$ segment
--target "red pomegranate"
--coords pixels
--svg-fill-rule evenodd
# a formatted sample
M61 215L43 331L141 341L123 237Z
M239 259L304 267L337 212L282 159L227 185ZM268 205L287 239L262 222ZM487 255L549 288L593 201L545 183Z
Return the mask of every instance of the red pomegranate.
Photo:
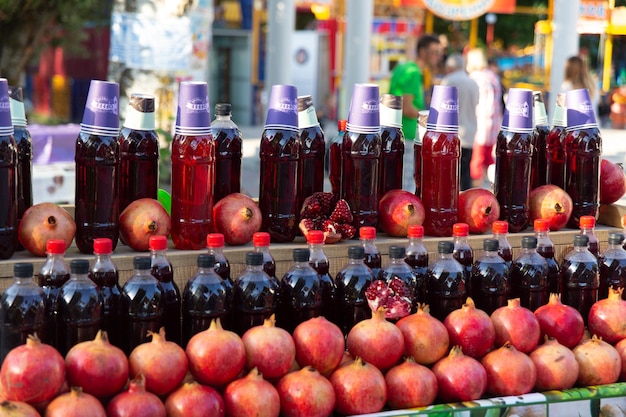
M387 393L385 380L383 375L379 369L357 357L353 362L337 369L330 377L330 381L334 389L336 397L335 407L335 411L340 414L347 415L373 413L381 411L387 400Z
M493 222L499 219L500 213L500 205L494 194L489 190L481 188L471 188L460 193L458 202L459 208L457 222L469 224L469 233L481 234L491 230Z
M251 416L264 417L278 417L280 412L280 397L275 387L269 382L264 380L263 377L255 367L248 375L232 382L224 389L223 396L226 410L226 414L230 417L247 417Z
M198 333L191 338L186 348L186 352L189 363L189 369L196 380L204 384L219 387L223 386L234 380L244 368L246 360L245 348L241 339L236 333L223 329L219 319L214 319L208 329Z
M429 314L429 307L425 304L420 304L416 312L399 320L396 325L402 331L405 347L405 355L413 357L418 364L427 365L433 364L445 356L448 351L449 345L449 336L446 327L438 320Z
M45 417L82 417L86 416L93 417L108 417L103 406L97 398L87 393L83 392L80 387L73 387L70 392L62 394L56 397L48 406L45 413Z
M508 299L508 305L498 308L492 313L491 318L494 325L496 337L494 342L498 346L502 346L508 341L519 351L525 353L529 353L538 345L541 334L540 326L537 317L528 309L520 305L520 298Z
M588 325L590 333L600 337L609 344L614 344L621 340L626 338L626 301L622 299L623 288L616 289L610 287L607 299L600 300L593 304L589 312L588 319Z
M562 189L555 185L550 184L538 187L532 190L529 197L529 212L531 220L538 219L547 219L550 223L550 231L556 231L566 226L572 213L573 207L573 203L571 197Z
M468 297L465 304L459 309L453 311L447 316L443 322L448 332L451 344L460 346L465 354L475 358L479 358L486 354L492 347L495 340L495 331L494 326L488 314L481 310L476 308L472 299Z
M194 381L183 384L168 396L165 402L165 407L168 417L225 417L225 407L224 402L220 394L214 389L210 387L201 385Z
M619 379L621 381L626 381L626 339L623 339L615 345L615 349L616 349L621 359L621 362L622 366Z
M223 234L227 244L232 245L242 245L250 242L254 234L260 230L262 221L261 211L257 204L253 199L246 195L241 193L233 193L224 197L215 204L213 208L213 219L216 231Z
M87 341L79 343L73 346L66 355L65 362L69 385L81 387L83 392L101 399L113 396L122 390L127 382L129 374L129 367L127 358L123 351L109 342L106 331L99 330L93 341Z
M505 343L502 347L490 352L482 358L481 363L485 369L487 374L487 391L494 395L501 396L511 396L522 395L532 391L536 381L536 369L532 360L525 354L519 351L510 343Z
M0 402L0 415L4 417L41 417L37 410L27 403L23 402L15 401L5 401Z
M385 380L387 388L387 406L393 409L404 409L427 406L434 402L437 394L437 380L433 372L428 368L415 362L413 358L407 357L404 361L390 369L385 375Z
M619 379L622 367L620 356L616 348L594 335L591 339L584 340L572 350L579 365L578 384L582 386L601 385L613 383Z
M605 204L611 204L616 202L626 194L626 176L622 164L615 163L604 158L601 160L600 175L600 203Z
M279 394L281 406L281 414L286 417L297 417L301 416L314 417L326 417L332 414L335 404L335 393L332 385L329 380L324 377L314 368L308 366L300 370L288 373L280 379L276 387Z
M421 225L425 218L425 212L424 207L420 199L414 194L405 190L397 189L389 191L382 196L379 203L379 210L378 225L381 230L391 236L406 237L409 224Z
M293 338L286 330L275 326L275 319L273 314L270 318L265 320L263 325L253 327L247 330L242 337L246 356L246 365L248 369L256 368L263 374L264 378L269 379L279 378L286 374L291 368L295 360L296 350Z
M584 322L582 316L577 310L572 307L562 303L559 294L551 294L548 303L536 309L534 313L539 323L541 331L541 337L548 336L554 338L560 343L570 349L573 349L582 340L584 333Z
M137 251L149 251L149 239L153 236L168 236L171 228L171 218L163 206L158 200L150 198L141 198L130 203L122 212L119 217L119 226L120 238L131 248Z
M128 390L116 395L108 404L106 410L107 417L166 417L166 413L165 406L157 396L145 390L145 378L140 373L137 377L130 381Z
M333 323L327 320L322 315L308 320L300 324L295 328L292 336L295 344L296 354L296 361L301 367L310 366L316 369L323 375L329 374L338 366L342 359L345 348L345 342L343 334L340 328Z
M35 256L46 257L46 245L48 240L55 239L64 240L68 248L74 239L76 228L75 220L67 211L56 204L47 202L33 205L25 211L19 224L18 231L18 238L23 247Z
M184 350L178 344L166 340L166 335L163 326L158 333L148 331L148 335L152 337L151 342L143 343L135 347L129 356L130 374L133 378L142 373L145 379L146 390L160 396L166 395L173 391L180 385L188 371L188 360Z
M545 342L539 346L529 355L535 366L536 370L536 374L535 391L561 390L572 388L578 378L579 366L572 351L561 344L555 338L546 337Z
M54 347L41 343L37 335L28 336L26 344L14 348L7 354L0 369L0 391L4 393L4 399L12 401L22 401L33 405L50 400L60 391L65 381L66 372L64 359Z
M438 397L445 402L472 401L480 398L486 390L487 382L487 376L485 370L479 361L462 353L462 349L458 346L454 346L451 350L448 356L436 362L432 369L437 379L438 389Z

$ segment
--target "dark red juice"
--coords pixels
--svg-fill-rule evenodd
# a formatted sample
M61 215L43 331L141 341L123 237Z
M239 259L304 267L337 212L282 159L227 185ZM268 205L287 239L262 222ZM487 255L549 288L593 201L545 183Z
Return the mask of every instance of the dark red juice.
M465 272L467 279L471 274L471 272L474 260L473 259L473 253L471 249L465 248L461 248L459 249L455 249L453 255L454 259L455 259L462 265Z
M0 259L10 259L17 247L18 241L17 237L18 227L18 207L16 181L18 157L17 156L17 146L13 136L9 135L5 136L0 136L0 191L3 197L0 200Z
M152 266L151 273L160 283L162 290L162 295L164 306L164 314L162 318L163 324L165 328L167 339L173 342L180 344L181 324L181 297L179 289L173 278L173 269L171 263L157 263Z
M272 279L265 273L261 269L252 273L246 273L238 278L233 287L233 331L242 336L246 331L252 327L263 324L264 320L270 318L270 316L276 312L276 305L278 294L278 281Z
M565 183L565 152L563 146L563 139L565 135L565 127L561 126L554 126L549 133L546 140L547 164L546 168L547 182L548 184L552 184L564 189Z
M299 324L311 318L320 316L322 313L322 294L319 276L313 268L310 267L306 270L292 269L283 276L280 282L276 310L276 325L292 333Z
M57 347L57 316L56 301L61 287L69 280L70 276L69 270L62 260L55 258L50 259L50 254L48 259L42 266L38 275L38 284L44 290L45 309L44 326L41 331L40 338L42 342ZM63 248L66 246L63 241Z
M581 262L577 261L573 262L567 259L562 262L561 269L563 290L562 293L562 302L574 308L580 312L586 324L590 307L598 300L599 279L597 262Z
M215 156L215 177L214 200L215 202L232 193L240 192L241 184L242 139L241 134L238 128L222 128L218 130L213 129L214 139L216 143Z
M310 263L310 264L317 272L319 274L322 297L322 303L321 314L328 320L335 323L336 319L336 286L334 281L329 272L329 262L324 260L317 260Z
M416 277L417 281L416 295L416 299L417 303L421 303L425 302L424 288L425 284L428 266L428 254L408 254L404 261L413 269L413 273Z
M510 298L520 298L520 304L534 312L539 307L547 303L549 295L548 291L547 278L545 267L538 264L521 263L514 260L511 270L511 289Z
M354 325L363 320L371 318L372 314L365 296L365 291L374 278L370 271L362 266L359 268L351 268L350 270L340 271L335 278L337 289L336 297L337 301L337 323L346 336Z
M547 137L549 133L549 126L545 125L537 125L534 130L533 137L533 143L534 149L532 157L531 178L531 190L547 183Z
M370 268L375 278L378 279L379 274L382 266L382 258L380 252L369 252L366 250L364 257L364 264Z
M512 262L513 256L512 250L509 246L504 248L499 248L498 251L498 255L503 258L506 262L510 264Z
M421 169L422 163L422 144L421 140L416 139L413 146L414 150L414 176L415 188L415 195L421 198L421 183L422 185L421 177L422 173Z
M604 257L600 263L600 279L598 293L598 300L606 299L608 296L610 287L611 288L617 289L626 287L626 258L610 258ZM626 300L626 292L622 292L622 299Z
M94 271L93 268L90 274L90 279L99 287L103 300L102 323L102 329L107 332L109 341L114 345L121 348L123 347L120 325L123 321L122 314L122 300L121 289L119 285L118 271Z
M554 246L537 246L537 253L544 257L548 266L548 275L547 279L548 283L548 294L557 293L561 293L560 280L560 268L558 263L554 257Z
M498 308L507 305L510 289L510 281L509 283L510 272L509 268L505 262L485 262L480 259L475 262L472 272L468 287L468 296L474 300L476 307L484 311L489 315Z
M156 132L149 130L134 130L124 126L120 133L119 141L120 163L120 184L119 188L120 196L120 213L132 202L141 198L148 198L157 199L159 162L159 140Z
M32 143L30 134L26 128L22 127L14 126L14 136L17 148L17 199L18 221L18 226L25 211L33 205L32 188ZM18 240L18 250L23 249Z
M311 195L315 192L323 192L324 180L325 139L321 127L318 125L300 129L301 150L300 155L300 169L299 173L300 183L300 208L305 198Z
M466 288L465 273L461 271L450 271L437 269L439 270L429 270L426 281L426 302L429 306L431 315L442 322L449 313L462 307L466 297Z
M381 197L388 191L394 189L402 189L403 183L403 159L405 147L404 146L404 137L400 128L381 126L381 155L379 181L379 196Z
M338 134L331 142L329 148L329 179L331 186L331 191L336 199L342 198L341 194L342 184L341 186L342 174L342 152L343 138L346 132L346 120L339 120L338 125Z

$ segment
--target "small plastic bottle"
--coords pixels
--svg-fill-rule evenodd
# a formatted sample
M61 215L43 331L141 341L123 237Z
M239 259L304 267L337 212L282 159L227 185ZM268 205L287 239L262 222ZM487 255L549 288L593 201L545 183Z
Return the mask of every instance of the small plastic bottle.
M422 225L410 225L408 228L408 236L409 244L406 249L406 254L405 261L412 269L416 277L418 286L417 289L417 296L416 300L419 304L425 302L424 293L424 285L426 278L428 268L429 260L428 252L423 243L424 230Z
M276 274L276 266L275 261L269 250L270 242L270 237L269 233L265 232L256 232L253 236L253 241L254 251L258 252L263 254L263 271L267 273L272 279L277 279Z
M624 234L620 233L609 233L608 240L608 247L601 255L599 259L599 267L600 281L598 293L598 300L607 299L610 287L617 289L626 287L626 250L623 249L622 244L624 240ZM622 292L622 299L626 299L626 292Z
M499 244L498 253L507 264L510 268L513 257L512 248L507 238L508 234L508 222L499 220L494 222L492 226L493 238L498 240Z
M375 279L371 269L364 262L365 252L363 246L350 246L348 249L348 262L337 274L335 280L337 288L337 324L346 336L355 324L363 320L371 318L372 314L368 304L365 292L371 282Z
M465 277L466 281L469 280L471 273L474 260L473 255L473 251L468 241L469 231L469 225L465 223L455 223L453 226L453 237L454 247L453 256L463 267L465 271Z
M362 226L359 230L359 235L361 243L364 249L364 262L372 271L375 278L377 278L380 272L382 264L381 253L375 244L376 236L376 229L371 226Z
M226 280L232 281L231 274L230 264L223 252L225 242L224 241L224 235L220 233L211 233L207 235L207 242L208 254L214 255L215 259L215 264L214 269L216 273Z
M424 281L420 282L419 283L418 278L411 267L405 261L406 249L402 246L392 246L389 247L389 262L385 265L382 268L377 279L383 279L388 285L393 278L397 278L404 282L410 290L412 294L411 305L411 312L417 311L418 294Z
M588 236L589 241L588 246L588 250L597 258L599 254L599 246L598 239L595 233L595 226L596 220L594 216L586 215L588 216L581 216L579 224L580 230L579 234Z
M554 244L553 243L549 236L549 221L545 219L534 219L534 228L535 236L537 239L537 253L544 257L548 266L548 294L561 293L560 280L560 268L558 263L555 258Z
M534 311L539 307L547 303L549 298L548 287L548 266L545 259L537 253L537 238L533 236L524 236L522 239L522 251L514 260L511 267L511 287L510 298L520 298L520 305Z
M379 196L382 198L386 192L395 189L401 189L403 185L403 160L405 148L405 144L404 135L402 129L402 105L403 97L389 94L383 94L380 98L381 149L379 183Z
M535 150L532 155L531 176L531 189L547 184L547 169L548 163L547 142L547 138L550 132L550 128L542 93L539 91L533 91L533 117L534 121L533 140L533 145Z
M164 315L162 318L163 324L165 328L167 340L180 344L181 338L181 296L179 288L174 279L174 272L173 267L167 256L167 238L164 236L152 236L149 241L151 256L151 273L159 282L161 287L164 306Z
M229 194L240 192L241 184L242 144L243 144L242 135L238 127L232 119L232 106L228 103L217 103L215 106L215 114L216 118L212 121L211 126L212 136L215 142L215 175L214 202L218 201Z
M449 313L462 307L467 295L466 289L465 268L453 257L454 243L450 241L440 241L438 244L438 258L429 266L425 290L426 303L430 306L430 311L431 315L441 321L445 319Z
M57 347L57 312L55 303L61 287L70 279L70 271L64 256L66 248L66 244L64 240L51 239L47 241L46 247L47 259L39 270L38 279L38 284L44 291L46 311L44 325L40 335L42 342Z
M498 254L499 244L499 240L495 239L484 239L483 246L484 253L474 263L470 280L468 282L468 296L474 300L475 306L490 315L498 308L507 305L507 300L510 290L510 271L509 266L503 258Z
M307 236L307 241L310 253L309 263L313 269L315 269L319 275L322 295L322 304L321 315L331 322L335 322L336 318L336 287L335 282L329 272L330 266L329 260L323 249L324 243L324 232L316 230L311 230Z
M581 314L586 324L591 306L598 300L599 278L599 270L597 258L588 250L589 238L587 235L581 234L574 236L573 249L565 255L561 264L561 268L562 302L577 309Z

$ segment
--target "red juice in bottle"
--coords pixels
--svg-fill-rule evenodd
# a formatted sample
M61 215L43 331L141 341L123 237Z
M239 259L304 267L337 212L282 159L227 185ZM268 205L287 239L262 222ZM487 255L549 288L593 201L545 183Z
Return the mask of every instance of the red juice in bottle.
M380 99L381 149L379 183L379 196L382 198L387 191L394 189L403 189L403 165L405 145L402 129L402 96L396 96L389 94L383 94Z
M149 241L149 245L151 253L151 266L150 270L153 277L159 281L161 288L164 307L164 314L162 318L163 324L165 328L167 339L173 342L180 344L181 338L181 296L180 291L174 279L174 271L171 263L167 257L167 238L164 236L152 236Z
M510 290L510 270L508 265L505 261L498 253L499 243L497 239L484 239L483 244L484 254L477 259L472 268L471 276L467 283L468 296L472 298L477 308L481 309L490 315L498 308L506 305Z
M531 178L531 189L547 184L547 137L550 131L548 120L542 94L540 91L533 91L533 110L535 127L533 133L533 143L534 151L532 155Z
M510 298L519 298L522 306L534 311L541 306L547 304L549 296L548 289L548 266L545 259L537 253L537 238L533 236L524 236L522 239L522 251L514 260L511 267L511 287Z
M548 184L552 184L564 189L565 185L565 153L563 143L566 134L565 111L565 93L558 93L553 116L553 124L546 140L547 164L546 171Z
M38 276L38 284L44 290L45 304L45 315L44 326L41 331L40 338L42 342L57 347L57 317L56 302L60 289L70 278L70 271L65 261L64 256L66 248L66 244L64 240L58 240L52 239L47 241L46 248L47 257L39 271Z
M512 248L509 242L507 237L508 233L508 222L499 220L500 221L495 221L492 225L493 238L499 241L499 243L497 252L500 257L502 257L509 267L510 267L513 257Z
M469 225L465 223L455 223L453 226L453 239L454 245L453 254L453 258L457 260L464 268L466 281L469 279L474 261L473 251L468 241L469 231Z
M148 198L157 199L159 166L159 139L155 129L155 119L154 96L139 94L132 94L127 108L125 121L119 135L118 141L120 161L119 209L120 213L132 202L141 198Z
M240 192L241 182L242 144L243 144L242 135L238 127L232 120L231 104L227 103L217 103L215 106L215 112L216 118L211 124L212 135L215 141L215 175L214 202L218 201L229 194Z
M348 249L348 262L337 274L335 278L337 289L336 297L337 303L337 324L346 336L355 324L361 321L372 317L371 309L369 307L365 293L370 284L375 278L370 268L365 265L363 261L365 254L364 250L362 246L350 246Z
M346 129L347 120L343 119L338 121L338 134L331 142L329 148L329 179L331 186L331 190L336 200L341 198L341 190L342 186L341 183L343 174L342 161L342 147Z
M14 136L14 129L12 123L10 109L10 101L8 93L8 84L6 79L0 77L0 194L2 198L0 202L0 259L10 259L17 247L18 243L17 234L18 228L17 173L18 159L16 142Z
M311 230L306 237L310 252L309 265L319 273L322 298L322 303L321 314L328 320L334 323L336 322L336 287L335 282L329 272L330 266L329 260L323 249L324 243L324 232L316 230Z
M298 123L301 146L299 163L300 197L299 207L302 207L302 203L306 197L310 196L315 192L322 192L324 183L325 137L317 118L311 95L297 97L298 109Z
M607 299L610 288L617 289L626 287L626 250L623 249L622 244L625 236L621 233L609 233L608 240L608 248L602 254L599 259L599 270L600 280L598 292L598 300ZM622 299L626 300L626 293L622 292Z
M220 233L212 233L207 236L206 243L207 241L208 254L212 254L215 258L214 270L223 280L232 281L230 264L223 252L224 244L224 235Z
M580 231L579 234L588 236L588 250L597 258L599 254L599 244L598 239L595 233L595 226L596 220L594 216L586 215L580 217L579 222Z
M253 240L254 252L262 253L263 257L263 263L262 267L263 271L269 275L273 279L277 279L276 274L276 266L275 261L269 250L270 241L270 237L269 233L265 232L256 232L253 236Z
M599 278L599 270L597 258L588 250L588 244L589 238L585 235L575 235L573 243L574 247L570 252L565 255L561 264L562 302L574 308L580 312L586 324L591 306L598 300Z
M381 253L375 244L376 236L376 231L375 227L369 226L362 226L359 230L359 237L364 250L364 263L371 269L375 279L378 279L382 264Z
M405 261L411 268L417 279L417 302L422 304L425 300L424 295L424 286L426 278L429 261L429 257L428 252L423 243L424 230L422 225L408 225L408 237L409 243L406 249L406 254Z
M535 236L537 239L537 253L544 257L548 266L548 294L557 293L561 294L560 277L560 267L555 258L554 245L549 236L549 228L550 222L545 219L534 219L534 228Z
M449 313L460 308L465 301L467 295L466 288L466 284L465 271L462 265L453 257L454 243L450 241L442 241L438 243L438 252L439 256L429 267L426 280L425 293L426 302L430 307L430 312L432 316L443 322Z
M413 149L414 155L414 176L413 174L416 189L415 190L415 195L421 198L421 185L422 183L421 178L422 172L421 168L422 164L422 152L423 138L425 134L427 122L429 114L429 110L422 110L418 112L418 131L414 141Z

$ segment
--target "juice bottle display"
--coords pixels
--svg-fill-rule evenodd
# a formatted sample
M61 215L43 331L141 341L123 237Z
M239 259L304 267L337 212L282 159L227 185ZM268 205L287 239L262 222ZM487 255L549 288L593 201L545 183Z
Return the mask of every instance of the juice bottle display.
M534 228L535 236L537 239L537 253L544 257L548 266L548 274L547 278L548 282L548 294L557 293L561 294L560 279L560 267L555 258L554 244L553 243L549 236L549 221L545 219L534 219Z
M454 243L450 241L440 241L438 244L438 257L429 267L425 287L425 294L426 302L430 307L430 312L432 316L443 322L449 313L461 307L465 301L467 294L465 272L464 267L453 257Z
M212 231L212 212L214 201L215 163L215 143L211 134L209 101L207 82L180 82L175 132L172 142L171 217L172 221L171 236L176 249L202 249L205 244L206 235Z
M325 154L326 150L324 133L318 121L312 97L308 95L297 97L298 115L298 131L300 138L301 145L299 165L300 195L299 208L302 207L302 203L306 197L310 196L315 192L322 192L324 184L324 170Z
M256 232L253 236L253 242L254 252L260 252L263 256L263 263L262 267L263 271L269 275L273 279L277 280L276 273L276 266L275 261L269 250L270 242L271 239L269 233L265 232Z
M579 224L580 230L579 234L588 236L588 250L597 258L599 254L599 246L598 239L595 233L595 226L596 220L594 216L585 215L587 216L581 216L579 220Z
M381 150L379 100L379 86L372 84L355 84L350 106L348 120L346 127L347 131L342 144L342 185L341 196L349 203L353 216L353 226L357 229L362 226L376 226L378 221L379 183L379 166Z
M160 283L151 273L151 258L147 256L138 256L133 259L134 273L122 288L122 312L126 322L121 324L125 343L124 350L128 356L137 345L150 341L148 331L158 333L161 327L165 327L165 300L163 288ZM175 334L168 333L166 328L166 336L168 340L174 341Z
M384 280L388 285L395 277L406 284L412 295L411 300L411 312L413 313L417 311L418 296L423 290L424 278L415 274L410 266L405 262L406 250L403 246L395 246L393 245L389 247L389 262L383 266L378 277L376 278Z
M547 183L555 185L563 189L565 188L565 153L563 143L566 133L566 123L565 94L560 92L557 96L556 104L553 112L552 127L548 135L546 140L547 164L546 168L547 178Z
M415 184L415 195L421 198L421 185L422 183L421 178L422 172L421 168L422 164L422 156L423 138L426 132L426 127L429 115L429 110L422 110L418 112L418 131L416 136L415 136L413 148L414 154L414 174L413 176Z
M562 302L578 310L581 314L586 324L590 307L598 300L599 278L599 268L597 259L588 249L589 240L587 235L575 235L573 242L573 249L565 255L561 264L561 268Z
M382 266L382 261L381 254L375 243L376 237L376 228L369 226L362 226L359 230L359 235L361 243L364 249L364 263L371 269L374 276L377 280Z
M508 96L502 126L497 138L496 147L496 169L494 189L494 193L500 205L500 220L508 221L509 231L515 233L525 230L529 224L529 203L531 171L533 149L532 96L532 90L517 88L510 88Z
M174 279L174 271L171 263L167 256L167 238L164 236L151 236L149 242L151 264L150 271L152 276L158 280L162 292L161 295L163 301L164 313L161 319L165 328L167 339L173 342L180 344L181 332L181 296L179 288Z
M13 268L14 281L0 298L0 340L0 361L3 361L9 351L16 347L25 344L28 336L34 334L40 335L44 324L45 306L43 290L33 281L33 265L29 263L16 263Z
M498 249L497 251L499 255L507 264L510 268L513 257L512 248L508 240L508 222L500 220L493 222L492 226L493 238L499 241Z
M126 113L126 117L118 138L120 166L119 175L119 210L120 214L131 202L141 198L148 198L157 199L157 195L159 183L159 139L155 127L155 100L154 96L142 94L131 94Z
M380 99L381 151L380 162L379 187L379 196L382 198L387 191L394 189L403 189L403 160L405 148L404 137L402 129L402 96L396 96L389 94L383 94Z
M609 233L608 240L608 247L601 255L599 259L599 273L600 279L598 293L598 300L607 298L609 293L609 288L613 288L617 289L626 287L626 250L623 249L622 244L625 236L621 233ZM626 295L623 291L622 298L626 300Z
M462 265L465 272L465 277L466 281L469 279L474 261L473 251L468 241L469 233L469 225L465 223L455 223L453 226L453 243L454 241L453 257Z
M106 331L108 335L108 340L114 345L121 348L123 347L122 336L120 326L124 321L122 314L122 298L121 289L119 285L119 275L118 270L111 257L112 251L112 243L110 239L106 238L96 238L94 241L94 251L95 259L90 268L89 277L98 287L103 299L102 320L102 330Z
M537 238L533 236L524 236L522 239L522 251L514 260L511 267L511 287L510 298L520 298L520 305L534 311L541 306L547 304L549 296L548 287L548 266L545 259L537 253Z
M80 253L93 254L93 239L98 238L110 238L114 249L116 247L119 235L118 219L120 214L119 209L120 157L118 140L119 128L119 84L112 82L92 80L90 86L79 134L76 141L75 154L76 175L75 198L75 218L76 226L75 241Z
M346 336L354 325L363 320L371 318L372 314L367 301L365 293L369 285L375 278L370 268L364 263L363 259L365 255L363 246L350 246L348 249L348 259L347 264L342 267L335 277L335 281L337 288L336 298L337 302L337 324Z
M338 121L338 132L331 142L329 148L329 179L331 186L331 190L336 200L342 198L341 194L342 184L341 186L343 168L342 167L342 146L347 127L347 120L343 119Z
M214 255L215 259L214 269L217 274L225 280L232 281L230 263L223 252L224 246L224 235L220 233L210 233L206 238L208 253Z
M572 228L577 227L581 216L590 215L597 219L599 207L600 168L602 151L602 140L588 89L569 90L566 94L567 121L566 136L563 143L565 152L565 190L573 200L573 209L568 224Z
M211 320L219 317L225 329L230 329L230 316L232 305L232 295L233 289L230 281L222 279L214 270L215 258L212 254L200 254L197 258L197 271L187 282L182 295L182 346L186 346L190 339L196 334L209 328Z
M70 278L70 270L64 259L66 244L64 240L58 240L52 239L47 241L46 248L47 257L40 269L38 275L38 285L44 290L45 304L45 313L44 326L41 332L40 337L42 342L53 346L57 346L57 316L56 301L61 288Z
M290 242L295 238L298 227L298 222L301 200L300 195L299 160L300 162L301 144L298 129L297 96L296 87L288 85L273 85L271 91L268 111L260 145L260 173L259 204L262 214L262 230L268 232L273 242Z
M70 262L70 278L60 289L56 305L58 316L58 340L57 349L64 357L72 346L80 342L93 340L98 332L102 327L103 298L95 283L88 278L90 268L89 261L85 259L75 259Z
M408 225L408 237L409 243L406 249L405 256L405 262L412 268L413 272L417 279L418 285L416 302L420 303L425 302L424 293L424 285L426 278L428 268L429 260L428 252L423 243L424 230L422 225Z
M214 202L217 202L227 195L240 192L241 186L241 175L242 153L243 140L242 135L238 127L232 119L231 103L217 103L215 106L215 119L211 124L212 136L215 142L215 173Z
M263 254L258 252L246 252L246 268L235 280L233 287L232 320L232 330L241 336L252 327L263 324L264 320L270 318L276 311L279 284L277 280L269 276L263 269Z
M467 288L468 296L473 299L476 307L484 311L489 315L498 308L507 305L507 301L510 291L510 271L509 264L498 254L499 244L499 240L495 239L484 239L483 246L484 253L473 264L470 280L467 283Z
M547 161L548 157L547 148L547 138L550 132L550 128L544 102L542 93L539 91L533 91L533 113L534 123L533 138L532 142L534 149L532 156L531 175L531 190L540 186L547 184Z
M17 236L18 230L18 203L17 198L18 194L17 185L17 172L18 160L17 149L11 117L8 90L8 84L6 79L0 77L0 193L3 197L0 203L0 259L10 259L17 248L18 242Z
M427 130L422 140L421 189L421 199L425 209L426 216L423 224L426 234L430 236L451 236L452 228L458 218L458 198L460 187L460 160L461 148L458 133L458 93L456 87L450 86L435 86L434 89L428 119Z
M310 230L307 236L307 241L310 253L309 262L312 268L316 270L319 276L322 296L322 301L321 314L328 320L332 322L336 322L336 287L335 282L329 272L330 266L329 260L323 249L324 243L324 232L316 230Z

